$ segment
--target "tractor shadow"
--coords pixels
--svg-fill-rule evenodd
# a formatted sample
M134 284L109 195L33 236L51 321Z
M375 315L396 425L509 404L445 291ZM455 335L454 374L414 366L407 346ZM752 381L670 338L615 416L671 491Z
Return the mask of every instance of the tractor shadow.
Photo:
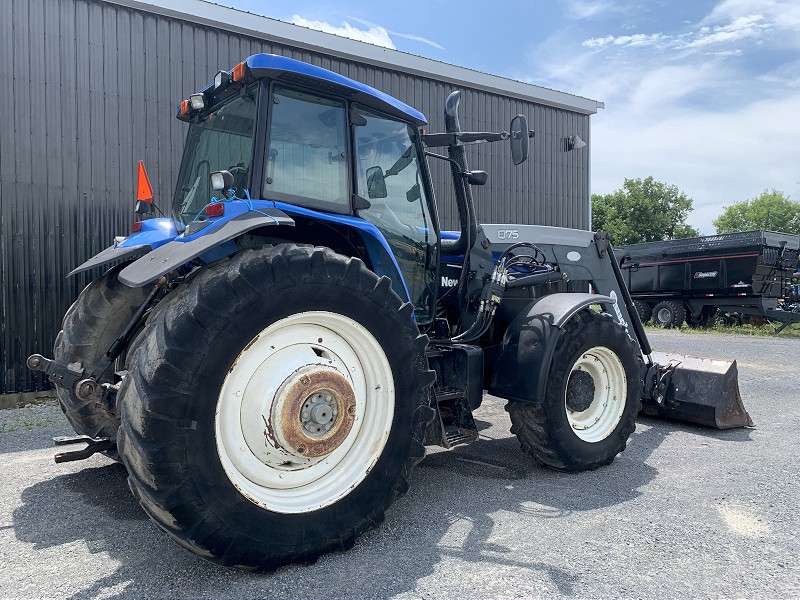
M579 568L565 568L538 559L546 548L532 539L523 547L510 547L494 540L498 529L497 515L511 515L523 536L527 527L558 528L573 514L621 504L639 497L659 473L647 460L678 425L647 419L632 437L627 450L610 466L582 474L560 474L542 468L520 450L518 442L499 426L479 420L482 437L475 443L446 452L432 451L412 474L410 493L391 506L384 524L361 538L352 550L325 555L314 566L293 565L268 575L250 574L219 567L182 550L150 523L127 487L125 467L118 464L95 465L34 484L23 491L20 506L13 511L13 527L17 538L32 545L34 551L82 542L98 560L97 574L80 589L75 589L72 598L197 597L252 597L291 598L318 597L324 588L326 597L388 597L404 593L420 594L421 588L449 580L448 570L484 572L488 569L512 570L521 577L547 583L536 595L579 595L587 590ZM746 441L748 431L721 432L728 441ZM464 581L439 591L443 597L460 594Z

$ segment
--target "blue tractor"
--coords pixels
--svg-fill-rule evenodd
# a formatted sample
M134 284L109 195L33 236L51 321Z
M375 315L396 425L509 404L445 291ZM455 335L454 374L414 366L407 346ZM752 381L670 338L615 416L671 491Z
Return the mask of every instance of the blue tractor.
M473 414L486 391L506 400L514 435L539 464L562 471L581 471L609 464L625 447L643 402L653 412L726 428L750 424L738 393L735 362L709 369L652 353L605 234L540 226L476 224L471 187L485 183L487 175L466 165L465 144L509 142L515 164L527 159L530 132L524 115L513 119L508 133L463 132L458 119L459 91L448 97L445 133L424 134L425 116L386 94L329 71L280 56L259 54L216 76L213 83L181 103L177 117L189 126L170 216L158 216L146 193L137 204L133 232L71 272L115 265L85 288L66 315L51 358L32 354L27 366L45 372L56 385L61 406L78 435L56 443L87 442L83 449L56 455L56 461L78 460L100 451L124 463L132 490L151 519L183 547L223 565L266 570L346 547L382 520L389 505L408 488L410 470L424 457L425 445L453 446L478 439ZM441 232L427 160L446 160L451 168L461 230Z

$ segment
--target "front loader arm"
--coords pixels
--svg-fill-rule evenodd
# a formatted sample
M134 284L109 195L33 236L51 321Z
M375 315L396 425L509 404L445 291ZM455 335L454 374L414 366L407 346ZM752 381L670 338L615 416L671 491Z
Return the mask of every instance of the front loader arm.
M590 231L531 225L499 225L487 224L482 226L494 252L501 251L515 243L526 242L534 244L544 253L548 260L558 265L561 272L571 281L585 281L590 282L595 293L611 297L615 302L607 307L615 318L638 343L644 355L648 356L651 352L650 344L623 279L606 234L597 234Z

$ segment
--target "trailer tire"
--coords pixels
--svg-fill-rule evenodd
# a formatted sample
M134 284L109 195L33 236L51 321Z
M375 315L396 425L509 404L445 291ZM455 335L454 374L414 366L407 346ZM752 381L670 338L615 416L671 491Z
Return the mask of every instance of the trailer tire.
M389 278L375 276L360 260L336 254L331 249L284 245L240 252L227 262L207 267L149 322L131 361L121 392L122 420L118 444L134 494L153 521L183 547L218 564L250 570L271 570L291 562L311 562L324 552L351 547L359 536L381 523L390 504L407 490L411 468L424 457L423 434L434 413L431 403L434 372L429 370L426 355L427 339L413 322L412 307L393 292Z
M506 406L512 422L511 432L517 436L523 450L532 455L537 462L556 471L574 472L592 470L611 463L617 455L625 449L628 439L635 429L635 420L641 406L641 354L636 343L630 338L624 328L614 322L610 315L584 310L567 322L554 350L544 397L532 402L511 401ZM608 392L602 392L607 384Z
M717 308L713 306L703 306L699 313L696 317L687 311L686 316L686 322L689 327L694 328L709 328L714 324L717 314Z
M54 345L54 358L70 363L78 362L85 368L92 369L122 332L147 295L146 289L128 287L118 280L118 273L127 264L123 264L109 270L82 290L77 299L67 311ZM85 400L78 398L73 391L57 386L56 393L61 408L76 433L96 438L116 438L120 418L102 409L96 396ZM108 383L114 380L113 364L100 379L98 383ZM108 451L109 456L116 457L116 452Z
M652 307L647 303L641 300L633 300L633 303L636 309L642 323L645 324L651 319L652 315Z
M654 306L652 316L654 324L667 329L672 328L680 328L686 318L686 308L681 302L673 301L661 301Z

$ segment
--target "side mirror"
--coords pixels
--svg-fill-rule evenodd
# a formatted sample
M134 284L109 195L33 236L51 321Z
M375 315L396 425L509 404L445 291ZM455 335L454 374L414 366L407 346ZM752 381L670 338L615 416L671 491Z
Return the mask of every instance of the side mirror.
M210 173L210 186L213 191L221 191L225 192L233 187L234 183L234 177L228 170L222 170Z
M370 199L382 198L386 198L388 194L386 187L385 177L382 168L379 166L375 166L367 169L366 173L367 179L367 192Z
M488 174L484 171L470 171L465 174L467 181L470 185L481 186L485 185L488 179Z
M514 165L518 165L526 161L528 157L529 147L529 135L527 119L524 115L518 115L511 121L510 132L510 139L512 154L512 158Z

